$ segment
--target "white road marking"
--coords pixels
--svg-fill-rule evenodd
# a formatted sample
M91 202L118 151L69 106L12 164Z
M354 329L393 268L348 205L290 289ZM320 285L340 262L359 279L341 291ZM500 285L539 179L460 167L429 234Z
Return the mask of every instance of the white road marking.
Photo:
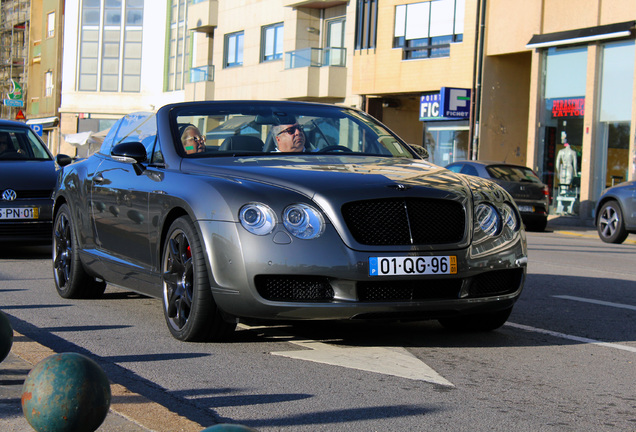
M599 300L589 299L579 297L563 295L556 295L552 297L563 299L571 300L588 303L596 304L600 305L626 309L631 310L636 310L636 306L617 303L603 301Z
M268 338L283 340L303 348L299 350L276 352L271 352L272 355L326 364L415 380L424 381L447 387L456 387L403 347L341 347L312 340L300 340L278 329L270 327L253 327L243 324L238 324L241 328L266 332Z
M455 387L452 383L448 381L427 365L404 348L400 347L341 347L314 341L291 341L287 341L307 349L279 352L272 352L271 354L281 356L371 372L411 379L424 381L448 387Z
M592 344L610 348L622 350L636 353L636 347L633 347L619 344L603 342L597 340L575 336L529 326L508 322L504 325L511 327L531 332L545 334L556 337L571 340L588 344Z

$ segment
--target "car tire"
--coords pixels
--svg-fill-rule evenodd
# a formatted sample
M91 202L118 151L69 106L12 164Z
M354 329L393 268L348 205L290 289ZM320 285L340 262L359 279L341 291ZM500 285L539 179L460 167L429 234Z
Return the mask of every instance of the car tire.
M597 224L597 231L600 238L603 242L610 243L623 243L629 234L626 230L622 213L620 206L616 200L609 200L601 208L599 212Z
M163 295L162 299L164 314L170 332L176 339L184 341L198 341L221 340L226 339L235 329L237 323L229 323L225 321L213 298L210 287L204 252L193 224L189 218L184 216L177 219L170 226L163 246L162 259L162 277Z
M64 298L75 299L92 299L101 297L106 287L106 282L95 278L85 271L79 255L79 246L69 206L63 203L56 214L53 227L52 248L53 258L52 256L55 286L59 295Z
M449 330L467 332L485 332L497 329L504 325L512 311L512 307L499 311L486 313L474 314L457 317L443 318L438 320L442 326Z

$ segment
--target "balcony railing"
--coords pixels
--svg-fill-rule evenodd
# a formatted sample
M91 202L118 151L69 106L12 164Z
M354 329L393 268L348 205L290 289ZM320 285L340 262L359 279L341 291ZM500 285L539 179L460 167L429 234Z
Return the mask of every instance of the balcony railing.
M286 52L285 59L285 69L290 69L308 67L337 66L342 67L346 66L346 48L327 48L323 49L317 48L306 48L293 51Z
M190 83L202 82L207 81L214 81L214 65L209 65L207 66L196 67L190 69Z

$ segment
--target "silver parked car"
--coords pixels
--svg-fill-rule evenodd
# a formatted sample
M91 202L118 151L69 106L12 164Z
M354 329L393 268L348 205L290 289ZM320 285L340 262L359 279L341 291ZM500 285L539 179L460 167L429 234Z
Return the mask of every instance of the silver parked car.
M549 188L539 178L533 170L525 166L500 162L463 160L454 162L445 167L457 173L482 177L496 182L513 196L520 211L523 222L528 230L539 231L544 231L547 225L550 200Z
M313 103L252 101L228 102L217 101L180 103L164 106L155 113L133 113L113 125L100 150L83 161L64 166L54 194L53 272L58 293L65 298L98 297L109 283L162 299L166 322L174 338L187 341L221 339L231 334L240 319L298 320L437 319L450 329L489 330L503 326L524 286L527 262L526 237L513 197L494 183L455 174L425 161L401 139L365 113L354 109Z
M636 181L628 181L614 186L607 189L603 192L597 203L595 213L595 222L600 239L607 243L623 243L630 233L636 233Z

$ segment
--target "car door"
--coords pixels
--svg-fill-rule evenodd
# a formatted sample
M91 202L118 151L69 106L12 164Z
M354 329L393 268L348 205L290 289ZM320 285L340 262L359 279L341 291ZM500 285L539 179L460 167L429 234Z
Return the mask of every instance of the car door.
M150 267L150 256L148 230L148 200L152 182L145 174L138 175L135 171L132 164L115 160L111 158L105 158L96 171L93 180L90 194L93 223L96 235L96 246L103 256L121 266L131 268L119 269L124 272L128 272L137 270L141 273L146 273Z

